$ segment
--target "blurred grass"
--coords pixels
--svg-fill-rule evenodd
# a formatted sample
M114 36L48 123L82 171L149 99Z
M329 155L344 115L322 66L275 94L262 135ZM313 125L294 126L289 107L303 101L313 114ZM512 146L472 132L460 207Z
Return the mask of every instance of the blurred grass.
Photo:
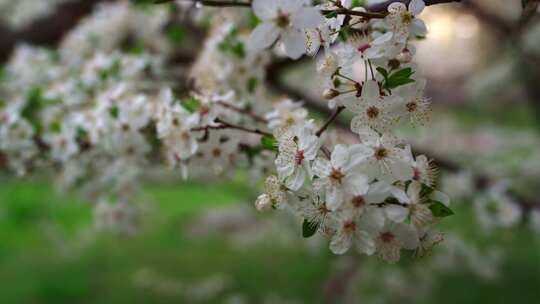
M298 247L290 248L270 243L254 248L250 247L241 250L216 237L196 239L186 237L181 228L203 209L214 205L225 206L244 202L253 191L239 183L197 184L192 183L149 185L146 189L157 204L152 210L141 234L131 237L85 233L85 228L92 225L90 208L73 194L57 195L46 182L35 180L20 182L0 178L0 282L0 303L187 303L180 297L137 287L134 283L134 275L142 269L150 269L169 277L184 280L199 281L217 273L227 274L233 279L229 290L241 292L251 298L250 303L259 303L261 295L275 291L286 298L300 299L304 303L320 303L321 288L330 274L332 256L326 251L321 254L310 254ZM469 208L462 205L455 216L443 223L444 229L460 230L471 240L475 240L482 245L499 244L508 256L503 265L503 273L498 281L484 282L468 273L444 274L437 280L434 299L426 299L426 303L538 303L540 278L537 239L524 229L511 230L484 240L475 229Z

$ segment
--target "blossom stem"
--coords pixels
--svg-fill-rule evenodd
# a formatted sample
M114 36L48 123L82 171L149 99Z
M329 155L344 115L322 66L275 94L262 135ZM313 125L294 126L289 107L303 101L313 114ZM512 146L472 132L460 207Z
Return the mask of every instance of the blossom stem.
M334 112L327 120L323 125L315 134L318 137L320 137L332 123L335 119L336 120L339 115L345 108L344 106L338 106Z

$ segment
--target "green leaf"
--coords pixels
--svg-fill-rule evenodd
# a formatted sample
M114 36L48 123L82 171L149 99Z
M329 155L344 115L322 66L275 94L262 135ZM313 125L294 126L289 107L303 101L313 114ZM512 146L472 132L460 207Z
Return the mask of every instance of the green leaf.
M39 116L39 113L44 105L44 99L42 93L42 88L38 86L35 86L27 93L25 106L21 109L21 116L29 121L33 125L36 130L40 131L42 126Z
M49 128L50 132L55 133L60 133L61 131L61 126L60 122L57 121L50 123Z
M385 69L381 67L377 67L376 70L383 76L385 80L388 78L388 71Z
M304 238L308 238L312 236L317 232L318 228L318 223L314 223L307 221L309 220L304 219L302 227L302 234Z
M399 70L393 73L392 73L391 77L400 78L409 78L414 73L410 67L408 67Z
M118 118L119 114L119 110L118 106L115 105L109 109L109 114L110 112L111 117L116 118L114 119Z
M111 77L118 77L120 73L121 66L121 62L119 60L115 60L113 63L109 68L99 71L99 74L102 81L104 81Z
M248 79L247 84L247 89L249 93L254 93L258 85L258 79L254 77L252 77Z
M261 145L267 149L274 151L277 151L277 143L276 139L273 136L265 135L262 137L261 138Z
M414 73L414 71L409 67L407 67L399 70L389 75L385 80L384 84L384 88L388 89L392 89L406 84L415 82L415 80L410 78Z
M246 55L245 47L243 42L238 39L238 32L235 28L235 30L232 30L218 46L219 50L223 52L224 53L228 53L237 57L241 59L245 57Z
M337 11L330 11L332 12L327 12L329 13L325 14L325 17L331 19L329 18L334 18L338 16Z
M432 202L429 206L429 208L434 216L437 217L445 217L453 215L454 213L451 209L442 203L438 201L432 201Z
M248 21L247 21L249 29L253 30L253 29L257 27L257 25L261 23L261 20L251 11L253 10L249 10L248 16L247 17Z
M350 6L351 10L352 8L361 7L365 7L366 5L365 1L363 0L352 0Z
M421 187L420 196L421 198L426 197L432 194L435 190L434 188L424 184L422 184Z
M175 46L181 46L185 39L186 33L184 29L180 26L178 24L167 29L167 36L170 42Z
M190 97L185 99L181 101L181 105L189 112L192 113L198 110L201 105L201 101L196 98L192 96Z
M352 32L350 28L348 27L342 27L340 31L338 33L339 38L343 41L347 41L347 40L352 34Z

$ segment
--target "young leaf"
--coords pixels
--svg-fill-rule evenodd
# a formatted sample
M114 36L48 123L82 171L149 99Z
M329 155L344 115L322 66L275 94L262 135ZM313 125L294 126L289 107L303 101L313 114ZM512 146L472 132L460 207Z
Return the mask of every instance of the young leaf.
M454 213L451 209L442 203L438 201L432 201L432 202L429 206L429 208L434 216L437 217L445 217L453 215Z
M415 82L415 80L410 78L414 73L414 72L409 66L408 68L404 68L397 71L393 73L386 77L385 76L384 88L388 89L392 89L406 84Z
M185 39L186 34L184 29L181 26L175 25L167 29L166 32L167 37L171 43L175 46L181 46Z
M119 110L118 106L115 105L109 109L109 113L114 119L118 118L119 114Z
M326 18L331 19L329 18L334 18L338 16L337 11L332 11L326 14L325 15Z
M248 79L247 84L247 89L249 93L254 93L258 85L258 79L254 77L252 77Z
M181 105L189 112L192 113L198 110L201 104L200 102L197 98L193 97L189 97L181 101Z
M381 67L377 67L376 70L383 76L385 80L388 78L388 71L385 69Z
M435 190L434 188L424 184L421 185L420 197L426 197L432 194Z
M312 236L317 232L318 228L318 225L319 224L310 222L307 220L305 218L302 227L302 234L304 238L308 238Z
M261 145L267 149L274 151L277 151L277 143L276 139L272 136L270 136L266 135L261 138Z

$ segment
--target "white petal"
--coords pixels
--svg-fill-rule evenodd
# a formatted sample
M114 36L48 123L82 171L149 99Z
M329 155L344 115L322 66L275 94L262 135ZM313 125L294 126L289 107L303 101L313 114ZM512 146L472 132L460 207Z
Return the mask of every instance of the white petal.
M294 191L298 190L303 186L305 178L305 173L303 169L301 168L296 168L291 176L287 179L286 186L290 189Z
M316 156L317 152L319 149L319 145L320 145L319 141L319 137L312 135L308 135L305 140L301 142L301 146L300 148L304 150L304 157L308 160L313 160Z
M375 243L371 235L366 232L362 231L358 231L360 232L355 233L355 247L358 252L363 253L368 255L372 255L375 251Z
M393 177L397 180L404 181L412 179L413 175L414 175L414 171L411 165L403 161L397 161L392 164L390 169Z
M294 27L301 30L306 29L311 29L319 27L322 23L324 19L322 15L319 10L313 7L307 7L305 8L301 8L297 13L293 15L292 22Z
M334 168L339 169L343 168L346 163L348 162L349 158L348 149L346 145L345 145L340 144L336 145L331 155L331 163Z
M385 207L384 211L385 211L386 216L391 220L395 222L400 223L404 221L407 217L409 213L408 209L400 206L395 205L392 205Z
M383 181L372 183L374 184L370 185L369 190L366 196L365 197L366 202L370 204L376 203L380 203L390 195L390 192L391 186L387 183Z
M277 4L279 8L283 13L290 14L294 13L300 9L304 4L304 0L264 0L264 1L277 3L279 4Z
M381 35L375 39L371 42L371 45L377 45L375 46L386 44L384 43L390 42L393 36L393 32L388 32L382 35Z
M368 178L366 175L358 173L353 173L349 175L348 174L346 181L346 185L350 193L354 193L356 195L363 195L367 192L369 187L368 182Z
M407 190L407 195L412 203L418 203L420 199L420 194L422 187L420 183L416 181L413 181L409 186Z
M327 206L331 211L335 211L336 210L340 207L343 202L343 195L342 190L336 187L330 187L327 189L326 196L326 202Z
M277 12L278 6L276 1L260 0L254 0L252 4L252 8L254 13L259 19L264 20L269 20L274 18L277 14Z
M357 144L349 147L349 162L347 166L346 170L349 170L357 166L373 155L373 149L370 148L365 145L361 144Z
M411 32L412 35L419 36L425 36L427 33L427 28L425 24L422 20L418 19L414 19L411 24L410 26Z
M359 134L364 130L365 130L367 125L366 124L365 120L362 114L358 114L351 119L350 127L352 132Z
M390 191L393 196L401 203L408 204L410 203L410 199L404 191L399 188L395 187L391 187Z
M284 48L285 54L292 59L297 59L301 57L306 51L306 37L304 33L293 29L286 31L282 36L282 40Z
M260 23L251 33L248 42L248 48L252 50L261 50L269 47L275 42L278 37L280 32L278 28L272 23Z
M362 99L366 100L367 99L372 99L377 98L380 96L380 92L379 87L376 81L372 80L369 80L364 83L364 85L362 89L362 96L361 94Z
M383 228L385 221L384 213L380 208L374 207L368 207L364 212L360 220L359 229L366 231L373 234L378 232Z
M398 224L394 227L393 231L397 237L402 243L403 247L407 249L414 249L418 247L419 243L418 234L415 228L410 225L406 224Z
M330 244L330 250L335 254L343 254L348 251L351 245L351 242L352 238L351 234L339 233L337 233L332 239L332 240Z
M442 192L438 191L434 191L431 195L431 198L442 203L447 206L451 205L450 204L450 200L449 196Z
M425 4L424 0L412 0L410 3L408 8L411 13L415 16L419 15L424 9L425 8Z
M332 169L329 161L325 159L321 158L319 158L315 160L313 167L313 171L317 176L321 177L325 177L329 175Z

